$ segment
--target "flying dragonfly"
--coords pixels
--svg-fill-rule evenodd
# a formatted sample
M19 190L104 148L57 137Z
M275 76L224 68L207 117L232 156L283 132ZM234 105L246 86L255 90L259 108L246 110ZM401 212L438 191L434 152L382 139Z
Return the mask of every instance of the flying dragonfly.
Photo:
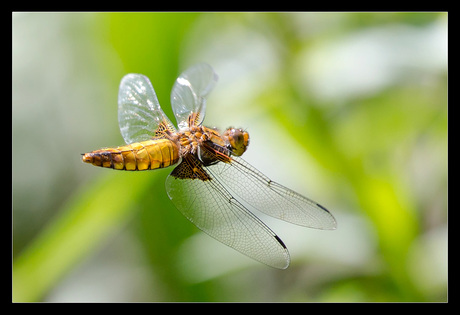
M284 269L289 266L290 258L286 245L273 231L245 206L245 203L268 215L291 223L312 228L331 230L336 228L336 221L330 212L323 206L273 181L240 157L249 146L249 135L246 130L231 127L222 132L202 125L206 109L206 100L218 80L211 65L200 63L191 67L182 73L176 80L171 93L171 104L177 123L177 129L162 110L154 90L148 78L140 74L127 74L121 81L118 97L118 117L120 130L126 144L115 148L106 148L83 154L82 161L92 165L119 170L134 171L151 170L173 166L174 168L166 180L166 192L173 203L182 214L200 229L224 244L258 261L275 268Z

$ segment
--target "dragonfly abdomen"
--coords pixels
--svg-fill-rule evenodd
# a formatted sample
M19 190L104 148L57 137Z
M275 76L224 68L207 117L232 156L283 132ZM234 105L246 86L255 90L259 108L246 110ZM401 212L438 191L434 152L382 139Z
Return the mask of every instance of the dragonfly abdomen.
M95 166L110 168L121 170L137 171L138 170L150 170L167 167L171 165L176 164L179 160L179 151L177 145L173 142L167 139L160 139L158 140L150 140L134 143L128 145L115 148L107 148L94 151L84 154L82 158L83 162L89 163Z

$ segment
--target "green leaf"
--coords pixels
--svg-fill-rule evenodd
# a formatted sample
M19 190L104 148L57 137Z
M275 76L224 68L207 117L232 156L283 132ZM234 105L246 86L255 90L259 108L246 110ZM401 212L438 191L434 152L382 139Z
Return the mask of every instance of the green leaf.
M132 203L142 191L150 177L137 174L136 180L128 180L133 174L118 172L112 172L106 176L101 177L89 186L85 186L80 192L75 194L73 198L41 234L23 252L13 263L13 302L28 302L39 301L56 282L79 261L93 250L112 232L126 223L128 218L132 215Z

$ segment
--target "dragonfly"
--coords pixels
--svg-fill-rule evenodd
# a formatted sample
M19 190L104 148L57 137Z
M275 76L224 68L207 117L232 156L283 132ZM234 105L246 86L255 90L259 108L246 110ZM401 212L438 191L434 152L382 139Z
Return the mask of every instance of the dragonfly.
M257 261L278 269L286 269L290 263L290 255L285 244L255 213L254 209L273 217L298 225L317 229L330 230L336 229L337 223L332 214L322 205L272 180L240 157L249 146L249 133L244 129L231 127L222 132L215 128L206 127L202 125L205 115L207 98L215 86L218 78L212 67L205 63L199 63L187 69L176 80L171 91L171 104L177 124L177 129L162 110L151 82L146 76L139 74L128 74L122 78L119 89L118 100L118 113L119 127L126 144L115 148L104 148L83 154L82 158L83 162L102 167L128 171L152 170L169 167L175 167L167 178L165 185L168 196L177 209L198 228L222 243Z

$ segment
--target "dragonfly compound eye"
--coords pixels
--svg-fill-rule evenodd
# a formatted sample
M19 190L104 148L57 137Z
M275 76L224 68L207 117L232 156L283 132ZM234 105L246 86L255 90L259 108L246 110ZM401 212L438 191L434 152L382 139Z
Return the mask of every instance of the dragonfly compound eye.
M240 129L233 128L229 128L224 132L223 136L227 138L229 146L233 154L237 156L241 156L246 150L248 145L249 145L249 135L247 132L240 128Z

